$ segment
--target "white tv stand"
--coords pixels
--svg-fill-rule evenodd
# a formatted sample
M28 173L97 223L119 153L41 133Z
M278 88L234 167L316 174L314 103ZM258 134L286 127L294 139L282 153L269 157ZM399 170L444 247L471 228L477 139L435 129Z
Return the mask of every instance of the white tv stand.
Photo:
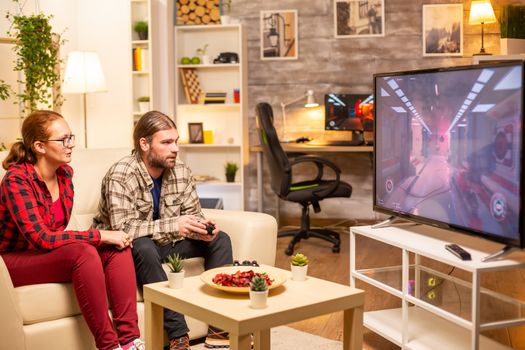
M401 299L401 308L364 312L364 326L404 349L476 349L509 349L508 347L484 336L480 335L480 331L521 325L525 323L525 303L495 291L480 287L480 280L482 272L521 268L525 268L525 251L518 251L511 254L508 259L485 262L480 261L489 253L501 249L501 244L453 232L424 225L407 225L373 229L369 226L355 227L350 228L350 283L354 287L358 279ZM356 235L364 236L399 248L403 265L356 269L356 252L360 252L356 244ZM467 293L471 299L463 302L470 305L470 311L464 313L446 305L436 305L425 299L428 288L422 281L430 276L441 282L440 288L444 291L451 286L460 296L460 292ZM426 257L471 273L472 277L471 282L433 270L421 263L421 257ZM457 243L472 254L472 261L462 261L447 251L444 246L448 243ZM511 310L501 318L481 321L480 312L489 307Z

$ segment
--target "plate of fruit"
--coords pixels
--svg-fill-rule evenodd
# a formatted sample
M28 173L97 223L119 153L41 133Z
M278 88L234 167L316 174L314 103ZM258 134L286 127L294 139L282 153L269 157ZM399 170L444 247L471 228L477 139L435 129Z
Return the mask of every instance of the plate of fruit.
M203 272L200 277L203 282L213 288L229 292L240 293L248 293L250 288L249 285L252 278L256 276L264 277L269 290L275 288L283 284L286 280L286 276L282 270L269 266L227 266L213 269Z

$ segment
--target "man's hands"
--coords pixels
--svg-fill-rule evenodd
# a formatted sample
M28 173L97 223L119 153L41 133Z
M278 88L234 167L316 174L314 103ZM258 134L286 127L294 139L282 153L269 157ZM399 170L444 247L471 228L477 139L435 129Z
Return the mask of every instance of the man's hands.
M178 219L179 227L179 233L184 237L206 241L212 241L216 237L219 232L219 230L213 220L206 219L204 220L200 219L193 215L183 215ZM206 224L211 224L215 226L213 230L211 235L209 235L206 229Z
M129 246L133 247L132 246L132 237L124 231L116 231L100 230L101 242L106 244L115 245L117 249L121 250Z

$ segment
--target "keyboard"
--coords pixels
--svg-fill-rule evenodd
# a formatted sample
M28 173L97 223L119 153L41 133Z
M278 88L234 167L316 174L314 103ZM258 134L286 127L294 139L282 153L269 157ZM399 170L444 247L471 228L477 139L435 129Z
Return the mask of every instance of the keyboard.
M315 146L356 146L363 145L364 141L362 140L320 140L316 141L314 140L310 142L305 143L308 145Z

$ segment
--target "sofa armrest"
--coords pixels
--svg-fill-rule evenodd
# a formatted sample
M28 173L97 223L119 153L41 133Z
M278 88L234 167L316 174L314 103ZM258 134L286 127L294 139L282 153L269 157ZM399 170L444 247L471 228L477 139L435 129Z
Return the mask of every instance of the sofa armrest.
M276 254L277 234L277 223L274 217L264 213L243 211L208 209L203 209L205 217L216 222L219 229L227 233L231 237L233 252L233 258L242 262L244 260L255 260L260 264L264 264L274 266Z
M25 349L25 338L23 332L23 320L14 288L9 273L2 257L0 255L0 308L2 316L0 318L0 337L2 343L1 347L5 346L10 349Z

